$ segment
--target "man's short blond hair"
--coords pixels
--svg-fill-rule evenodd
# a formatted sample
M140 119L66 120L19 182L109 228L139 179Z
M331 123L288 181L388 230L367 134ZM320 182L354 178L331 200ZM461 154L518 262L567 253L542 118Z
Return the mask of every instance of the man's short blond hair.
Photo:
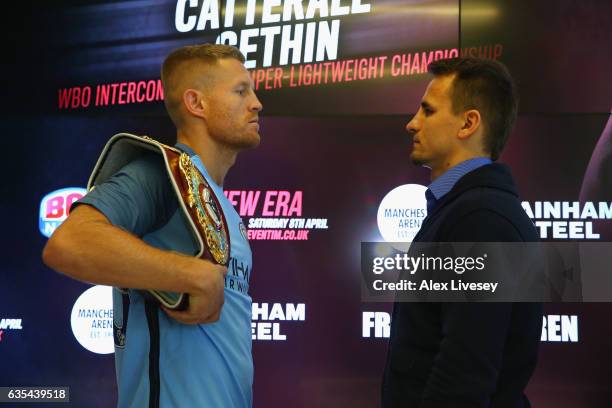
M207 77L205 73L206 67L217 64L220 59L232 58L244 63L246 59L241 52L236 47L222 44L202 44L198 45L186 46L173 50L165 59L162 65L161 76L164 92L164 102L169 115L177 128L181 126L182 120L180 112L180 107L182 103L182 97L184 90L193 87L200 87L205 86ZM200 75L193 75L194 71L201 70Z

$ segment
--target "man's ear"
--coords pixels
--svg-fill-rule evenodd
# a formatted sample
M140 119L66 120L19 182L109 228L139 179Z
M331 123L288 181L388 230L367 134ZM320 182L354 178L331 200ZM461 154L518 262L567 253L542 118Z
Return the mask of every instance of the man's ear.
M458 134L459 138L464 139L468 138L478 130L481 126L481 118L480 113L477 109L472 109L464 112L463 117L464 120L463 125L460 129Z
M207 105L204 99L204 96L202 92L194 89L186 89L183 94L183 103L187 112L195 116L205 119L207 114Z

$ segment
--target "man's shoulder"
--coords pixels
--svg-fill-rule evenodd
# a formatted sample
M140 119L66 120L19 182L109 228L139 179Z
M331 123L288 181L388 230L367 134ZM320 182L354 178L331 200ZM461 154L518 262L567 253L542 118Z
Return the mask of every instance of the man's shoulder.
M153 153L147 153L135 159L123 167L117 174L126 174L144 181L149 181L154 182L167 179L167 174L163 157L159 154Z
M457 209L465 211L484 210L491 210L493 211L502 209L520 209L521 207L517 196L507 191L486 186L477 186L465 191L458 195L454 201L454 205Z
M151 152L136 158L124 166L106 180L98 185L74 205L85 204L92 206L102 213L115 225L141 236L167 222L176 209L176 199L166 172L163 158L158 154Z
M444 222L443 235L456 236L461 229L460 236L465 239L474 234L474 242L477 238L486 236L490 240L496 241L496 236L505 241L515 237L511 240L529 241L536 240L535 227L525 212L516 196L503 190L485 187L476 187L461 194L450 204L444 216Z
M120 184L124 190L133 192L135 194L143 194L152 198L165 200L169 199L173 196L170 179L163 157L159 154L151 152L136 158L119 170L109 181Z

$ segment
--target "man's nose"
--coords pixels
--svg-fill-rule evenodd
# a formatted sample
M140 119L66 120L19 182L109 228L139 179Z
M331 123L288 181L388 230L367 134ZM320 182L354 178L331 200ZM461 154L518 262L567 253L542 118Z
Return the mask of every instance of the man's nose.
M263 110L263 106L257 97L258 96L254 96L255 100L253 102L251 106L251 110L257 112L259 112Z
M406 130L411 136L418 132L418 123L415 116L406 124L405 128Z

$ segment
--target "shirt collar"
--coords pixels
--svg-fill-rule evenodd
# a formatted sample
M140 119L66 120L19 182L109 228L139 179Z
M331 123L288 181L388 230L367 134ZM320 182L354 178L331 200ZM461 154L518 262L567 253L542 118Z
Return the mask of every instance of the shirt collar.
M175 147L188 154L191 160L206 179L208 183L212 185L222 192L222 187L217 184L210 176L200 157L188 146L182 143L176 143Z
M176 143L175 146L177 148L188 154L190 157L196 155L194 151L188 146L182 143Z
M429 185L428 190L436 201L441 199L445 195L454 187L458 180L468 173L478 168L492 163L491 158L482 157L478 157L461 162L448 170Z

